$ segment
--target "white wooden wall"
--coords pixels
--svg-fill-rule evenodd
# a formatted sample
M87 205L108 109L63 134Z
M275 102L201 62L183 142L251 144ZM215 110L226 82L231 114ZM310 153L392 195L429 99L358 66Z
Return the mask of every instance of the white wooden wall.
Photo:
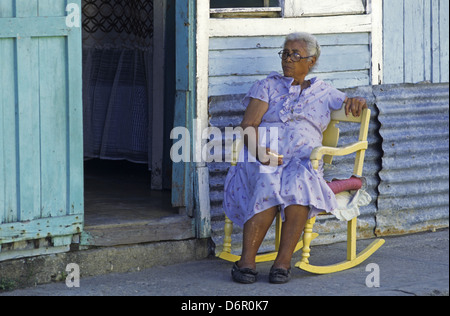
M382 83L382 73L381 0L368 1L367 11L360 0L346 1L347 6L340 6L338 11L333 9L333 1L317 6L317 2L286 0L282 2L283 17L275 18L210 18L208 22L208 34L209 57L206 61L198 59L198 62L209 69L208 95L213 96L246 93L254 82L265 77L272 71L281 72L281 61L277 54L282 48L285 36L292 32L305 31L316 35L322 47L322 53L318 65L311 76L317 76L329 82L338 88L345 88Z
M387 83L415 83L425 81L440 83L449 81L449 0L368 0L366 9L359 0L344 1L346 5L332 10L334 2L305 0L299 1L286 0L282 2L283 18L247 18L225 19L213 18L208 20L209 34L209 59L202 62L209 70L208 96L245 93L254 81L263 78L272 71L281 71L280 61L276 54L281 48L285 35L295 31L306 31L316 35L323 48L323 53L314 74L340 88L346 88L365 85Z
M383 0L383 7L384 67L384 83L415 83L423 81L429 81L433 83L440 83L449 82L449 0Z
M277 54L282 48L284 41L284 36L254 36L250 37L218 37L210 39L209 66L209 95L211 96L246 93L255 81L264 78L272 71L281 72L281 60ZM350 33L351 34L316 35L322 47L322 53L317 66L311 76L317 76L332 83L336 88L343 88L366 85L370 84L370 70L371 64L370 33Z

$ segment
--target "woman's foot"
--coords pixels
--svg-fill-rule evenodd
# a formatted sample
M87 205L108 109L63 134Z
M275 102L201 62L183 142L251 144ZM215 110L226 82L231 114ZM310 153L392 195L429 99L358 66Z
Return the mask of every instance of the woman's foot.
M238 262L235 262L231 271L232 279L236 282L246 284L250 284L255 282L258 273L256 270L249 268L239 268L238 266Z
M278 284L282 284L286 283L290 280L291 272L291 268L286 269L284 268L277 268L273 266L272 267L269 274L269 282L271 283Z

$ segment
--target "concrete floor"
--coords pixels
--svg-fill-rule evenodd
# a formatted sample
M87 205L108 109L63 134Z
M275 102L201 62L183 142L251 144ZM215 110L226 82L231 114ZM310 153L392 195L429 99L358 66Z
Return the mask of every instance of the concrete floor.
M89 270L89 264L99 267L106 266L105 271L112 263L117 268L120 254L109 255L106 260L99 260L97 256L87 254L79 261L75 258L67 258L63 263L75 262L80 263L81 283L79 288L67 288L64 278L59 282L1 294L8 296L157 296L155 303L161 305L161 296L179 296L181 301L170 300L164 307L166 314L172 309L180 313L182 302L204 302L208 299L203 296L218 296L211 299L225 310L224 300L237 301L271 300L270 307L274 314L278 314L281 306L289 306L288 314L297 303L302 302L302 298L294 298L288 301L272 301L271 296L426 296L430 295L449 296L449 229L439 231L400 236L385 237L386 243L368 259L357 267L337 273L316 275L293 267L291 281L286 284L269 284L268 275L273 262L257 263L257 269L259 273L257 282L249 285L237 284L231 280L231 272L232 263L216 258L211 258L168 265L161 264L145 269L141 264L147 262L147 258L138 252L133 256L128 252L123 254L129 261L142 268L128 273L117 273L116 268L111 273L90 277L86 275ZM320 265L344 260L346 252L346 242L312 247L312 263ZM376 279L372 276L374 263L378 266L378 277L379 283L373 287L370 282ZM373 240L358 240L358 246L362 249ZM300 259L301 253L294 254L293 264Z

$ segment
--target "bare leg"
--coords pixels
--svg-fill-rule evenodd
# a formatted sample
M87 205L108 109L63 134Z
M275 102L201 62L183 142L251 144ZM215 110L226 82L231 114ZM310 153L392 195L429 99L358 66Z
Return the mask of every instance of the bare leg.
M263 240L275 217L278 210L278 206L275 206L255 215L251 219L246 222L244 226L243 237L243 246L241 259L238 263L238 268L247 268L256 269L256 263L255 261L258 250Z
M274 263L274 268L279 268L288 269L290 268L292 256L296 246L301 236L308 217L309 207L298 205L289 205L285 210L285 221L282 226L281 237L279 251Z

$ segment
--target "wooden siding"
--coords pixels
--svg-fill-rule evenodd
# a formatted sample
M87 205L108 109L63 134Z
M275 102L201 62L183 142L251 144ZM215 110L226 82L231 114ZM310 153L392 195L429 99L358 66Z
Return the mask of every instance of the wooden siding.
M52 237L55 245L64 246L57 241L60 237L80 233L83 225L83 158L82 135L81 68L81 28L66 26L66 0L2 0L0 4L0 124L0 252L2 244ZM71 243L71 237L63 237L67 243ZM81 7L81 1L71 1Z
M282 48L284 41L284 36L258 36L256 37L219 37L210 39L209 76L210 76L209 91L210 96L238 94L246 93L254 82L267 76L270 72L275 71L281 72L281 61L277 54ZM317 76L329 82L338 88L345 88L370 84L370 70L371 62L370 33L355 33L351 34L316 35L322 47L322 54L316 68L310 76Z
M383 9L384 63L384 83L415 83L425 81L436 83L449 82L449 0L385 0Z

